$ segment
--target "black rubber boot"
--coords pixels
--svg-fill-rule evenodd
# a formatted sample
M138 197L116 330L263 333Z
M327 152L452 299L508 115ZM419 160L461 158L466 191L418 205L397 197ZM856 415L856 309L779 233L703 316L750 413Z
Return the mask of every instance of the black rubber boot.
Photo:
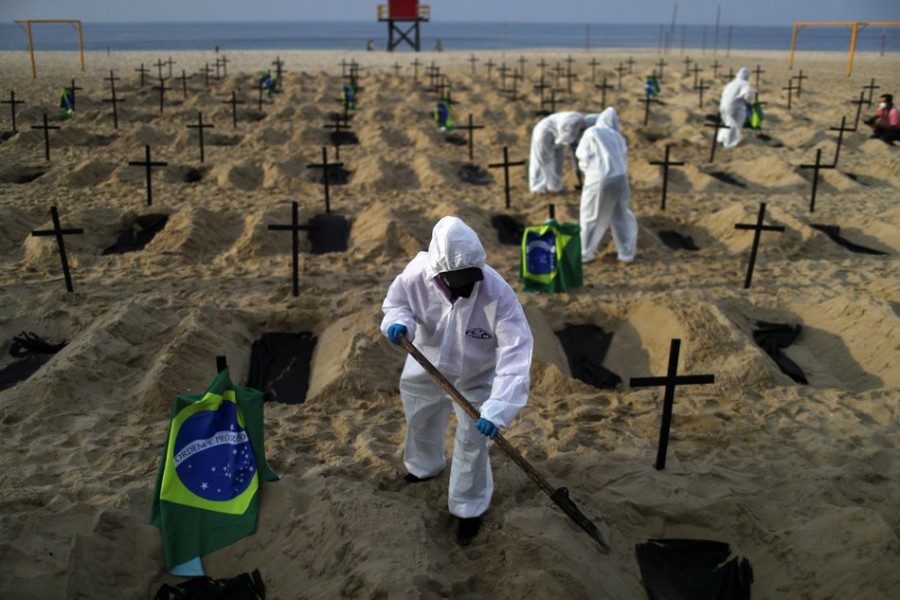
M437 476L433 476L421 478L414 475L408 472L403 478L404 482L408 484L412 484L424 482L435 478Z
M475 517L473 518L459 518L458 539L459 546L467 546L471 544L479 532L481 523L481 517Z

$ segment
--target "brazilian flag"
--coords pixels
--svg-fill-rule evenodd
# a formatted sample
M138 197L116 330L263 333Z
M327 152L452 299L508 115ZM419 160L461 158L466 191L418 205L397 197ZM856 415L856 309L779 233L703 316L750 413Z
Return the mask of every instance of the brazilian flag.
M440 101L435 105L434 112L434 117L439 129L443 131L454 129L454 124L450 107L445 101Z
M660 94L661 88L658 80L655 75L651 75L646 78L645 84L645 92L650 98L654 98Z
M520 273L526 292L546 292L551 293L564 292L571 288L579 287L583 284L582 271L580 225L573 223L560 223L552 219L539 226L525 227L522 239Z
M263 439L263 394L259 390L234 386L226 369L219 373L204 394L182 394L177 397L155 487L151 511L151 522L161 530L166 571L182 575L203 575L199 557L254 533L256 528L260 482L280 479L266 464Z

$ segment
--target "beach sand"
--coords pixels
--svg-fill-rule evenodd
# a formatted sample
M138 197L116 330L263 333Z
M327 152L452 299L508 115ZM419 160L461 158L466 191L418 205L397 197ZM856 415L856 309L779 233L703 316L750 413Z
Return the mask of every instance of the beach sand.
M703 109L678 52L669 55L658 105L643 126L643 78L660 58L655 50L478 53L478 76L470 76L469 52L421 53L416 57L450 75L456 123L476 122L474 162L494 178L486 187L461 182L457 173L468 161L467 148L447 143L430 118L437 96L413 78L413 53L226 52L228 75L206 87L195 74L185 99L176 80L160 115L158 91L139 85L137 69L173 57L175 77L215 63L213 52L88 53L83 73L76 52L38 53L38 79L32 79L27 53L0 53L0 96L16 93L18 133L0 143L0 367L7 365L12 337L25 330L68 345L27 381L0 393L0 598L151 598L161 583L183 581L164 573L159 531L147 522L154 482L176 394L202 391L215 374L215 355L226 355L235 381L245 383L252 342L266 331L312 331L319 339L304 405L266 404L266 455L283 480L263 486L257 534L203 558L208 575L225 578L259 567L272 598L644 598L634 545L652 538L703 538L723 541L753 564L753 598L888 598L900 587L900 409L899 149L868 138L868 127L845 134L837 168L821 172L814 214L808 208L815 153L832 162L842 115L852 127L860 90L874 76L881 92L900 92L897 56L859 55L848 78L845 54L801 53L789 72L786 52L686 52L699 61L709 88ZM447 473L422 485L402 485L404 424L397 383L404 356L378 333L381 301L392 279L428 241L435 221L454 213L479 232L491 263L519 293L537 339L529 404L504 434L554 486L566 486L582 512L599 526L613 550L605 555L508 458L493 449L495 496L475 544L461 549L446 504ZM615 65L633 55L637 66L607 98L623 120L639 234L638 259L626 267L604 257L584 267L584 287L555 295L525 294L518 278L519 248L500 245L489 218L502 212L539 225L553 202L559 219L578 222L579 196L568 165L564 194L529 195L523 168L512 169L512 209L505 211L501 171L488 168L508 146L510 160L526 160L537 107L538 62L561 63L570 54L579 77L557 110L601 111L588 60L615 86ZM301 238L299 298L292 295L290 237L266 226L290 221L290 202L299 202L301 222L324 210L322 187L306 164L320 161L329 115L340 110L341 59L359 61L362 88L351 126L360 143L340 150L350 183L331 187L331 208L353 224L347 252L314 256ZM735 150L718 149L712 165L706 115L715 113L724 71L760 65L765 139L750 131ZM626 382L616 390L599 390L571 378L553 333L568 324L596 324L615 334L605 364ZM715 384L678 388L666 469L654 470L663 391L628 388L629 377L665 375L671 339L681 339L680 374L715 374ZM752 340L756 320L801 324L803 333L785 353L805 371L809 385L794 384ZM142 252L102 256L136 214L168 213L169 224ZM509 103L485 73L485 60L517 66L526 57L526 99ZM85 229L65 239L75 292L67 294L55 242L29 233L51 227L50 206L57 206L63 226ZM766 222L786 229L762 235L751 289L742 289L753 235L733 225L754 222L761 201L767 203ZM255 77L279 56L285 61L284 91L258 110ZM145 143L167 167L153 172L153 207L146 207L143 171L127 162L143 160ZM837 224L848 239L888 255L852 254L809 225ZM671 171L666 211L660 210L660 161L667 143L684 167ZM74 77L78 87L76 116L60 122L57 91ZM656 236L668 228L692 236L700 251L671 251ZM800 68L808 77L788 112L784 88ZM107 82L115 68L121 123L114 130ZM206 131L206 161L200 164L196 113L216 127ZM61 129L51 131L51 162L44 160L42 113ZM235 89L242 100L236 129L227 102ZM11 130L9 104L0 105L2 130ZM713 59L726 65L714 80Z

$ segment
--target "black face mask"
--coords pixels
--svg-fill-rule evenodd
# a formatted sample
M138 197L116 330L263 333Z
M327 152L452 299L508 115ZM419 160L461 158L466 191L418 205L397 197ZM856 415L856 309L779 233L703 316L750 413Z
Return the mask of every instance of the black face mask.
M476 282L483 280L483 274L480 268L473 267L459 270L443 272L438 275L445 286L449 289L452 300L462 297L466 298L470 297Z

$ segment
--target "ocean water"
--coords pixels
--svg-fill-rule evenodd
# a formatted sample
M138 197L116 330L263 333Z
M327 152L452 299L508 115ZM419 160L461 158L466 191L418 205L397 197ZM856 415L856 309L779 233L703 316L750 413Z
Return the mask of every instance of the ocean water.
M438 40L444 50L493 50L543 48L659 48L667 44L672 48L789 50L792 27L744 26L678 25L673 30L669 25L610 24L472 23L426 22L421 24L421 50L434 50ZM125 23L83 23L84 49L93 51L188 50L212 50L217 46L222 50L309 49L322 50L363 50L371 39L375 50L384 50L387 44L387 23L369 22ZM798 37L797 50L847 51L850 41L850 29L846 27L802 29ZM77 47L77 35L74 26L63 24L41 24L32 27L36 49L42 50L70 50ZM900 52L900 31L896 28L865 27L858 37L857 50L867 52ZM27 50L27 35L16 23L0 23L0 51ZM403 44L397 50L409 51L409 46Z

